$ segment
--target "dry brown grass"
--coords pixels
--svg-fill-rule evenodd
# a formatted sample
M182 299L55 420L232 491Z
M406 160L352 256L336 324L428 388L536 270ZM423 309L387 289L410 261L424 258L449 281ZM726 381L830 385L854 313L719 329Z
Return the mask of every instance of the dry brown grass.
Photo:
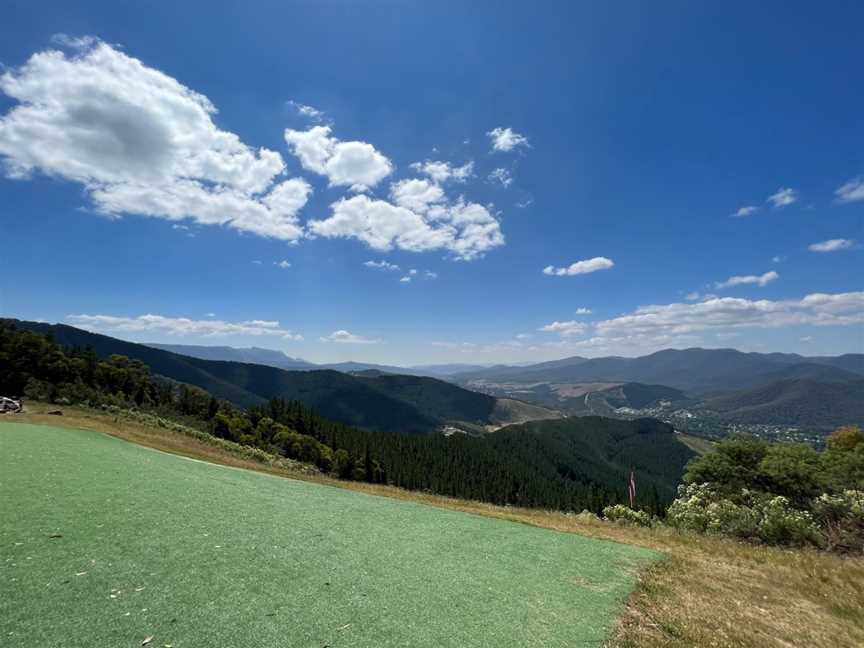
M383 486L334 480L318 473L303 473L270 467L237 457L192 438L99 413L65 407L63 417L45 415L45 407L36 404L31 413L16 416L11 420L97 430L157 449L217 463L319 482L375 495L391 497L593 537L648 547L665 553L668 558L642 572L609 645L613 647L651 646L784 647L864 647L864 560L816 552L751 546L724 539L681 534L671 529L647 529L629 528L557 512L494 506Z

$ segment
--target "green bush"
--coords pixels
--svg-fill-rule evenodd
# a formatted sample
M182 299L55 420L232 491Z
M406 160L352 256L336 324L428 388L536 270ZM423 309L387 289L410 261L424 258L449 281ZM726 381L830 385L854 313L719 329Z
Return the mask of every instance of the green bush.
M810 545L821 546L824 542L824 536L809 512L792 507L788 499L782 496L774 496L743 489L730 498L708 484L689 484L679 487L679 495L667 512L667 523L679 529L709 534L722 535L771 544L798 546Z
M847 490L842 493L833 495L829 494L822 494L814 500L812 508L814 515L820 526L824 531L829 548L836 550L860 552L864 551L864 492L855 490Z
M809 545L820 546L824 545L824 539L812 516L809 512L793 508L790 504L788 499L782 496L775 496L762 501L759 506L758 511L760 518L757 530L757 539L769 544L800 546Z
M604 519L619 524L633 526L648 527L652 526L652 517L647 513L640 510L635 510L621 504L604 507L603 512Z

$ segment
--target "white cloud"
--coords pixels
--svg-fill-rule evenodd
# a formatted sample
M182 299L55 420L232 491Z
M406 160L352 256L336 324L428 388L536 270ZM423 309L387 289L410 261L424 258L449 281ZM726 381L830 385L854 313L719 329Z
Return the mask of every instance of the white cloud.
M787 259L783 256L777 255L773 257L772 258L772 262L775 263L781 263Z
M318 339L322 342L330 342L352 344L377 344L382 341L379 339L372 339L353 334L346 330L337 330L327 336L321 337Z
M733 276L722 282L715 283L715 288L722 289L742 285L756 285L763 287L779 278L779 274L773 270L760 275Z
M428 270L424 271L424 279L431 280L437 279L438 278L438 274L432 271Z
M572 276L582 274L592 273L600 270L612 268L615 265L613 261L605 257L595 257L590 259L575 262L566 267L557 267L550 265L543 269L543 273L547 275L558 276Z
M419 179L407 179L391 184L390 197L399 206L421 214L426 212L432 205L443 202L446 197L441 187L427 180Z
M399 271L401 267L396 264L390 263L385 260L377 261L371 261L366 261L363 265L367 267L387 270L390 271Z
M310 119L315 122L321 122L325 116L324 112L309 105L307 105L291 100L287 102L299 115Z
M55 44L60 46L79 50L88 49L99 43L99 40L92 36L73 36L62 33L58 33L51 36L50 41Z
M487 133L491 140L493 151L508 152L520 146L526 147L530 145L526 137L514 131L509 127L506 128L498 127Z
M255 265L262 265L262 261L260 260L252 260L251 263Z
M808 343L813 341L813 337L811 336L804 336L800 338L799 337L799 341L804 343Z
M837 202L844 203L850 203L864 200L864 175L850 180L836 190L835 193Z
M259 320L251 320L234 323L214 319L200 320L166 317L161 315L147 314L136 317L121 317L117 316L77 314L67 316L66 321L75 326L94 331L115 331L139 333L144 332L156 332L179 336L219 336L230 335L273 336L288 340L298 341L303 339L302 336L281 328L279 321ZM211 312L207 317L216 317Z
M474 162L470 161L459 167L454 167L449 162L425 160L427 161L413 163L409 166L415 171L426 175L432 179L436 184L441 184L449 180L457 182L464 182L473 175Z
M776 192L767 198L767 202L771 202L774 208L781 208L793 204L798 200L799 196L797 190L790 188L781 188Z
M416 252L444 249L450 251L456 259L471 260L482 256L488 251L505 243L499 222L485 207L475 203L465 203L460 199L457 203L431 205L422 215L408 208L359 194L350 198L344 198L331 205L333 212L329 219L309 221L308 228L313 234L326 237L356 238L375 250L386 251L396 248Z
M808 249L813 252L823 253L851 249L855 247L855 241L848 239L832 239L808 245Z
M599 335L668 334L689 334L700 331L720 329L757 328L767 329L801 325L836 326L851 325L864 322L864 292L834 294L815 293L798 300L751 300L727 297L723 298L716 297L696 303L675 303L664 305L642 306L630 314L596 323L595 330Z
M342 141L330 136L331 130L330 126L315 126L305 131L286 129L284 133L285 140L293 154L298 157L303 168L328 177L330 186L348 186L354 190L363 191L376 185L393 171L393 166L389 159L379 152L369 143L358 141Z
M576 309L575 314L578 315L588 315L592 314L592 310L588 308L582 307Z
M293 241L302 236L296 213L305 205L312 188L303 180L295 179L275 184L286 168L278 152L246 146L236 134L219 129L212 120L217 111L208 99L163 73L96 39L60 37L64 44L76 48L69 56L56 49L36 53L20 68L8 69L0 78L0 90L18 103L0 118L0 153L8 177L25 180L37 172L82 184L98 212L110 215L134 214L180 221L187 218L204 225L221 225L263 236Z
M210 318L212 318L216 317L216 314L212 312L208 313L206 313L206 316Z
M506 168L496 168L489 174L488 179L492 183L499 183L506 188L512 184L513 180L511 173Z
M531 334L527 334L521 333L523 334L518 334L514 337L519 340L523 340L530 339L533 337Z
M531 198L528 198L524 200L516 203L515 206L520 209L524 209L530 206L535 201Z
M699 300L701 295L698 291L688 292L684 297L684 299L688 301L694 301Z
M558 348L576 352L583 350L621 354L625 349L642 353L663 348L689 346L700 343L700 335L707 333L726 336L745 329L773 329L802 326L859 326L864 324L864 291L858 292L832 294L814 293L799 299L775 300L755 300L712 297L696 303L677 303L643 306L629 313L588 325L577 322L554 322L539 330L558 333L563 339L555 344ZM580 340L568 339L589 331L590 326L590 336Z
M571 320L569 321L555 321L540 328L539 330L543 332L551 332L556 333L564 337L569 337L583 334L588 329L588 325L585 323Z
M744 206L735 211L732 215L734 217L744 217L749 216L758 212L759 208L756 206Z
M411 277L406 275L400 278L400 283L410 283L412 279L411 278Z
M292 264L288 261L286 260L282 260L278 262L274 262L274 265L278 266L279 268L286 269L290 268Z
M410 269L409 271L409 275L413 276L417 275L417 272L419 272L415 269Z

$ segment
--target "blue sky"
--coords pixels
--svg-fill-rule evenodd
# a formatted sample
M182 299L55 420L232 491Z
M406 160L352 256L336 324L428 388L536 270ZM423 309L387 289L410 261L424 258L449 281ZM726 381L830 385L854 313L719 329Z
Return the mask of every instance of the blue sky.
M361 360L394 363L529 361L576 355L637 355L668 347L703 346L823 354L864 351L864 119L864 85L859 83L864 9L860 3L579 3L546 3L541 12L521 3L469 2L135 3L50 3L7 2L0 31L0 161L0 208L5 240L0 255L0 311L5 316L66 322L132 340L277 348L314 361Z

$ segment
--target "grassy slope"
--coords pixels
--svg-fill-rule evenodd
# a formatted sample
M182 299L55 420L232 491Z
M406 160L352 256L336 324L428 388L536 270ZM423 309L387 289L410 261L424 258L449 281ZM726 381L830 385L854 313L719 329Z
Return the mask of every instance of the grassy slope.
M639 545L666 553L668 559L642 572L608 647L708 646L758 648L800 646L856 647L864 644L864 560L839 557L811 551L792 551L744 545L723 539L685 535L666 529L631 529L560 513L496 506L407 491L384 486L332 481L320 475L291 472L291 476L320 481L348 489L598 538ZM14 419L97 430L154 447L223 464L272 471L277 469L243 460L195 440L160 429L71 408L64 408L65 417L52 417L37 413ZM37 404L34 410L45 410Z
M67 645L136 646L152 634L155 644L242 646L254 637L255 646L570 646L572 642L598 644L613 626L621 604L634 583L636 569L658 555L644 549L300 481L285 480L160 453L94 432L4 422L0 422L0 500L8 503L0 527L0 562L4 567L5 594L0 601L0 636L30 647Z

